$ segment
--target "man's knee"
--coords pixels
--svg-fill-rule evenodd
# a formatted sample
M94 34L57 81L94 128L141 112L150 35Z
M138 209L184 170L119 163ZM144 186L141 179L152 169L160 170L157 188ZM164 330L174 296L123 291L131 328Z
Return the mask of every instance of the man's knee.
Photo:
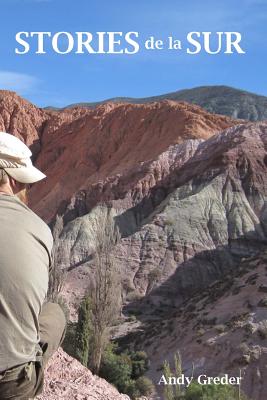
M52 342L58 346L61 344L64 338L66 327L66 320L65 315L62 309L59 304L50 302L48 302L43 305L41 313L39 318L40 334L41 341Z
M60 325L65 326L66 324L66 318L64 313L61 307L58 303L48 302L44 304L41 315L43 313L57 318Z

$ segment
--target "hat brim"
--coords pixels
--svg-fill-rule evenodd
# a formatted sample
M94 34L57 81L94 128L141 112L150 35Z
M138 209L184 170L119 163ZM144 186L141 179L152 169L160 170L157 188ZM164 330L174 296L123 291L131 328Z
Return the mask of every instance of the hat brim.
M32 165L32 166L23 167L15 168L4 168L8 175L9 175L17 181L21 183L23 183L28 184L37 182L47 177L46 176L46 175L42 173L42 172Z

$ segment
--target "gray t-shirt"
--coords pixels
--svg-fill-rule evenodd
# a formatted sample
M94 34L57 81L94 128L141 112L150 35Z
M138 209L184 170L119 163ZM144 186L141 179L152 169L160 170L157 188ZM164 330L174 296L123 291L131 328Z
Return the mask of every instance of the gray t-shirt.
M48 269L51 264L51 254L53 243L52 235L48 226L33 212L15 196L0 194L0 372L12 367L35 359L35 349L39 339L39 329L38 318L47 293L48 285Z

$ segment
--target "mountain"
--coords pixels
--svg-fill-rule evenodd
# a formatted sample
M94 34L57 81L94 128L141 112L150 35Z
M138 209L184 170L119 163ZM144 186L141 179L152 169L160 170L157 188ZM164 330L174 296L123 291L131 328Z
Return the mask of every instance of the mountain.
M244 119L252 121L263 120L267 119L267 97L226 86L203 86L190 89L181 90L157 96L142 98L135 98L121 97L105 100L101 102L87 103L80 103L67 106L66 108L77 106L90 107L94 107L107 102L123 102L137 104L142 104L150 102L166 100L170 100L179 102L182 101L198 105L205 109L211 113L226 115L232 118Z
M136 205L145 195L146 188L140 186L145 185L149 187L154 185L153 181L162 179L160 171L158 177L151 177L151 182L138 183L149 167L149 163L153 161L172 145L182 142L187 139L206 138L223 129L237 123L229 118L209 114L199 107L183 103L167 101L151 103L143 105L121 104L108 103L93 109L76 108L54 114L47 123L42 135L42 150L38 156L37 165L43 170L49 178L32 188L31 193L35 210L49 222L57 212L64 215L64 221L73 218L70 203L76 204L74 213L77 216L88 212L101 201L119 200L122 208L125 201L129 207Z
M24 136L29 123L30 141L35 148L36 163L47 175L47 180L33 185L29 192L31 207L50 224L56 239L55 263L67 273L63 294L70 308L72 319L76 318L78 305L93 276L91 265L94 254L94 222L109 210L120 228L122 239L116 248L115 259L121 270L124 307L119 323L113 327L113 336L123 346L133 347L147 351L152 362L148 375L157 383L164 358L171 361L175 350L180 349L185 371L190 371L194 362L196 373L218 374L224 372L239 374L239 368L244 376L243 388L253 400L264 400L267 356L266 260L267 228L266 200L267 196L267 122L248 122L210 113L195 105L168 100L143 104L107 103L94 108L76 107L60 111L39 109L11 93L3 93L1 115L4 129L12 128L11 133Z

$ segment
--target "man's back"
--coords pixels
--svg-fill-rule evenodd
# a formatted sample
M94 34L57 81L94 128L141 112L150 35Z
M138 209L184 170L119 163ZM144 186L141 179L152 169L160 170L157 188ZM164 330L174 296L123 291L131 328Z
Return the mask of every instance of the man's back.
M46 224L24 204L27 196L27 185L38 182L47 177L40 170L33 165L31 160L32 152L20 139L6 132L0 132L0 334L0 400L34 398L42 392L45 367L49 359L61 344L65 335L66 319L61 307L57 303L49 302L44 302L48 287L48 270L51 265L51 255L53 240L50 230Z
M39 341L38 330L39 332L38 318L47 292L48 282L48 268L53 241L50 230L44 222L15 196L0 194L0 249L1 253L0 262L0 325L1 329L0 352L0 372L35 359L35 347Z

